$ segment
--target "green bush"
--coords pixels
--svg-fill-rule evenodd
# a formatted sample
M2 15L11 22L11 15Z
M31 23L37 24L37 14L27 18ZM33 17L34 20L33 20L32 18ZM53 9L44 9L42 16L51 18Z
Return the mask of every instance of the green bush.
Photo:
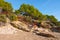
M25 16L24 21L31 23L32 23L32 18L28 16Z
M6 15L2 14L0 14L0 22L6 22Z
M12 13L8 15L8 18L12 21L17 21L18 19L16 15Z

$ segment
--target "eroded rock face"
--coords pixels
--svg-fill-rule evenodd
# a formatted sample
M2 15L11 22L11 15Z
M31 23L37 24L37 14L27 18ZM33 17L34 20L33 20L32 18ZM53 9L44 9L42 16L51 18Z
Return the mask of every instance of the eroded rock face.
M56 36L50 33L40 32L42 33L35 33L38 35L46 37L56 38Z
M49 29L42 28L38 28L38 31L41 32L51 32L51 30Z
M14 21L10 23L12 24L11 25L21 30L28 31L29 31L28 27L29 26L19 21Z
M53 35L53 33L49 31L49 29L45 29L45 28L39 28L35 25L33 27L31 26L31 29L29 29L29 26L22 22L19 21L13 21L13 22L11 22L11 24L10 23L7 23L6 25L0 28L0 34L15 34L17 31L20 31L18 29L23 30L23 31L30 31L33 30L32 33L34 32L36 34L40 36L43 36L43 37L52 37L55 38L55 35ZM16 28L13 28L16 27ZM19 28L17 29L17 28ZM31 32L30 33L31 33Z
M33 25L31 29L31 32L34 32L32 31L38 30L38 26L37 25Z
M41 26L45 28L51 28L51 25L49 23L51 22L44 21L42 23L41 21Z
M40 36L46 37L50 37L55 38L55 36L53 32L49 29L44 28L40 27L42 28L38 28L32 32Z

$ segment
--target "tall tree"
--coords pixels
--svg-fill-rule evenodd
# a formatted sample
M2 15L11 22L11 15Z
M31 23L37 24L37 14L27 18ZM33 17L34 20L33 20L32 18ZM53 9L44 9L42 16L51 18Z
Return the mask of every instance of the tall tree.
M57 22L58 21L53 15L49 16L50 15L46 15L48 20L52 21L53 22Z
M13 9L11 4L7 2L3 1L5 0L0 0L0 7L4 8L3 9L3 10L8 11L12 11L12 9Z
M33 6L28 4L22 4L19 9L19 11L25 12L29 14L31 16L36 19L37 17L37 20L39 16L42 16L42 14L43 13L39 12L40 11Z

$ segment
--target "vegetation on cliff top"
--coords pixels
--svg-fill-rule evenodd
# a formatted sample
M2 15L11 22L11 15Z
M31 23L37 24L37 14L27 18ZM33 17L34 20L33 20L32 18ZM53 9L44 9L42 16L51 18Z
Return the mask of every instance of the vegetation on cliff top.
M45 21L49 20L50 21L55 24L55 25L60 26L60 22L52 15L44 15L37 9L32 5L26 4L22 4L18 10L15 10L15 12L13 12L13 9L11 4L7 2L3 1L5 0L0 0L0 7L2 7L3 11L4 13L4 11L8 11L8 15L5 16L7 17L12 21L18 20L17 16L20 15L26 16L25 17L28 22L32 22L32 20L38 20L38 22ZM0 19L1 18L3 17L0 17ZM4 15L2 16L4 17ZM1 20L2 20L3 19L1 19ZM6 19L4 19L4 20L5 20Z

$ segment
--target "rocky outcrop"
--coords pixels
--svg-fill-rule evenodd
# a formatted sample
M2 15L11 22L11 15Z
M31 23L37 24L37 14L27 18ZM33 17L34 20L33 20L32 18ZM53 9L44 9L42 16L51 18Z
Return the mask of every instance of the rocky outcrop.
M42 27L45 28L51 28L50 22L48 21L42 21L41 24Z
M24 31L29 31L28 27L29 26L19 21L14 21L10 23L12 26Z
M48 37L56 38L55 35L48 33L43 32L39 33L36 33L36 34L41 36Z
M52 35L51 32L46 33L48 32L34 32L36 35L46 37L56 38L55 34L54 36L52 32Z
M55 34L54 36L53 32L51 32L51 30L43 28L38 28L38 30L34 30L33 33L34 33L41 36L47 37L51 37L55 38Z
M22 30L28 32L33 31L31 32L41 36L47 37L51 37L55 38L55 37L52 32L52 35L51 32L49 28L51 28L51 24L50 26L49 22L44 22L46 21L42 22L41 23L41 28L37 28L39 27L36 25L34 25L30 24L32 25L28 24L23 23L25 22L17 21L12 21L12 22L7 18L6 20L8 21L4 24L7 24L5 25L4 26L0 31L1 33L5 32L6 33L10 33L11 31L11 34L16 32L16 30L12 27L15 27L19 29L20 30ZM0 24L3 24L3 22L0 22ZM8 26L7 27L7 28L4 27ZM2 30L5 29L4 31Z

